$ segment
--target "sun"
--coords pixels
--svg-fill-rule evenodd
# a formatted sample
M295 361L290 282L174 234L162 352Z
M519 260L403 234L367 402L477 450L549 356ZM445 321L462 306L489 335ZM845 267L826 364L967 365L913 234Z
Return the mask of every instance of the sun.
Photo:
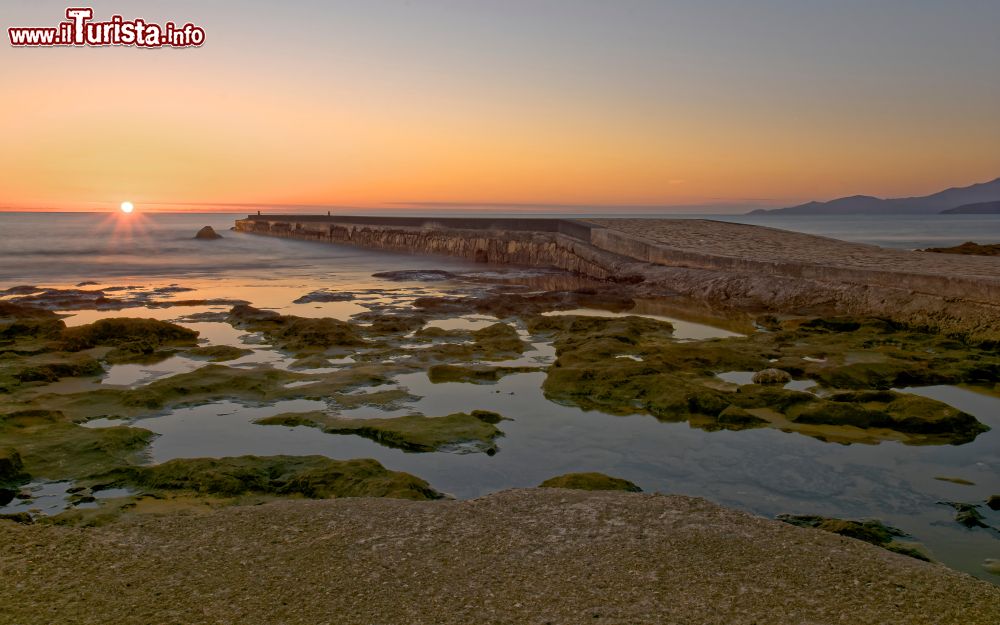
M132 213L134 209L134 205L128 201L123 201L120 206L120 210L124 213L128 214Z

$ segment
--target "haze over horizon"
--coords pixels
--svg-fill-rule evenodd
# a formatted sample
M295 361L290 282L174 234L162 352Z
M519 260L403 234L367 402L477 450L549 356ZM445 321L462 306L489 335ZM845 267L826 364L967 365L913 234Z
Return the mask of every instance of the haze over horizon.
M498 210L571 210L581 207L638 212L656 207L692 212L736 212L860 194L888 197L918 196L994 179L1000 172L1000 89L995 62L1000 56L1000 3L969 0L946 4L920 0L818 2L789 0L696 2L692 0L563 3L550 0L529 3L440 1L299 2L291 6L257 0L205 3L188 0L154 4L99 0L90 3L99 21L115 14L157 22L192 22L204 28L208 39L202 48L178 50L0 47L0 74L8 88L0 102L0 210L111 210L128 199L144 210L193 210L279 206L452 210L467 206ZM65 2L7 2L0 11L3 26L51 26L64 19Z

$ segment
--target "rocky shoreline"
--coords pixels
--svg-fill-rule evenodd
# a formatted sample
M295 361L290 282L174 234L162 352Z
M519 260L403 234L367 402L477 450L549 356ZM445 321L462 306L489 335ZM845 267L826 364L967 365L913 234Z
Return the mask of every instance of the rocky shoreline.
M0 569L0 620L25 625L54 623L141 625L149 623L221 624L321 623L496 623L715 624L788 623L830 624L993 625L1000 619L1000 588L944 567L886 551L860 541L729 510L698 498L617 492L586 492L547 488L507 491L470 501L415 502L374 498L283 502L138 518L96 529L0 523L0 540L5 546Z

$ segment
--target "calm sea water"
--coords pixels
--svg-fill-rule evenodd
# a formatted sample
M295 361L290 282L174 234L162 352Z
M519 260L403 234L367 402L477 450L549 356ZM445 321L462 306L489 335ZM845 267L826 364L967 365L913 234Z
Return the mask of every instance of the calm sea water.
M359 437L329 435L315 429L255 425L254 419L291 410L331 409L324 402L299 400L251 407L228 401L173 410L135 422L159 434L150 449L150 462L186 457L252 454L322 454L335 458L373 457L392 469L413 472L440 490L465 498L513 487L533 486L551 476L574 471L599 471L632 480L646 490L696 495L767 516L785 512L859 518L878 518L912 533L939 561L995 582L980 566L984 558L1000 558L1000 541L986 530L968 530L953 522L953 511L937 501L980 501L1000 490L1000 399L993 393L948 387L911 389L966 410L994 429L962 446L908 446L893 442L844 445L770 429L735 432L707 432L682 423L662 423L647 416L614 416L550 403L540 391L544 373L510 374L495 385L431 384L425 373L407 373L392 380L418 398L388 416L417 412L434 416L477 408L498 411L514 420L503 422L499 454L404 453ZM395 283L371 277L378 271L435 268L462 272L483 270L483 266L452 259L388 253L230 232L234 214L97 215L93 214L0 214L0 288L21 284L68 287L83 281L99 282L94 288L128 285L150 287L178 284L195 289L177 298L239 298L292 315L347 317L365 311L370 302L398 301L464 288L456 283ZM715 216L719 219L759 224L902 248L996 240L1000 218L957 216L879 219L745 217ZM226 306L130 308L119 311L69 311L65 322L73 326L103 317L136 316L175 320L199 332L206 343L251 348L254 353L227 365L288 367L292 359L225 323L185 321L185 314L224 311ZM100 378L69 384L136 386L205 364L177 355L156 365L111 365ZM66 484L36 484L36 506L54 514L66 506ZM356 301L295 305L295 298L318 287L361 293ZM729 335L725 330L692 323L676 323L678 336L691 338ZM520 364L550 363L554 355L551 344L537 343ZM443 327L479 327L486 319L468 316L434 321ZM195 241L195 231L209 224L226 238L216 241ZM344 415L358 418L387 416L376 408L361 408ZM937 480L941 475L974 481L972 486ZM1000 524L1000 514L985 510L991 523ZM16 501L1 512L18 511ZM331 367L350 365L347 358Z
M346 264L360 269L369 260L386 255L258 237L249 237L227 232L239 214L136 214L126 217L118 214L42 213L0 213L0 283L18 283L44 280L85 280L111 276L146 276L183 274L216 275L229 272L282 274L321 269L338 270ZM663 215L676 218L705 218L781 228L847 240L906 249L959 244L969 240L983 243L1000 241L1000 215L984 216L969 215L805 217L787 216ZM211 243L193 240L194 233L203 225L210 225L227 238Z

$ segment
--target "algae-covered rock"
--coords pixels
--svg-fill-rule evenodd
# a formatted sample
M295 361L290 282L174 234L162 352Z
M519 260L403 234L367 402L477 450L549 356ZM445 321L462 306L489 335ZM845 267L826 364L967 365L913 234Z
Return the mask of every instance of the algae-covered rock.
M977 504L973 504L961 502L945 501L947 502L938 502L951 507L955 510L955 521L968 528L990 528L981 512L979 512Z
M571 473L547 479L538 486L542 488L564 488L568 489L598 491L605 490L635 492L641 492L641 488L627 480L610 476L597 472L584 472L582 473Z
M460 365L441 364L432 366L428 369L428 376L431 382L436 384L441 383L458 382L482 384L495 383L505 376L517 373L524 373L538 370L538 368L530 367L493 367L486 365L470 365L466 366Z
M371 321L370 325L365 328L369 333L382 335L385 334L405 334L416 331L424 326L428 320L424 317L419 315L381 315Z
M11 486L25 481L30 477L24 470L23 460L17 450L10 448L0 448L0 486Z
M321 303L351 301L355 299L354 293L344 292L336 292L325 289L320 289L306 294L296 299L293 303L299 304L312 303Z
M319 428L330 434L352 434L371 439L383 445L411 452L430 452L453 448L463 451L480 451L493 455L497 450L495 439L503 434L495 425L504 419L499 414L487 411L475 410L470 413L457 413L441 417L429 417L418 415L388 418L348 419L334 417L321 412L297 413L287 413L261 419L254 422L264 425L307 426Z
M224 362L237 359L253 353L253 350L227 345L216 345L212 346L203 346L192 348L186 351L186 355L196 358L202 358L207 359L211 362Z
M34 521L33 517L28 512L17 512L19 513L0 514L0 521L8 521L24 525L31 525Z
M332 348L343 348L363 346L365 342L354 325L332 318L310 318L281 315L272 311L260 310L247 305L240 305L231 309L229 321L238 327L262 333L275 347L295 353L302 357L312 354L324 352Z
M407 473L388 470L375 460L363 459L341 461L313 455L309 456L249 456L218 458L175 459L159 465L126 467L99 477L103 484L123 484L149 491L189 491L203 495L239 496L249 494L289 496L297 495L311 498L362 497L386 497L418 500L437 499L442 496L425 481Z
M877 520L856 521L811 515L800 515L780 514L777 519L796 526L818 529L863 541L903 555L930 562L930 558L915 545L900 542L894 539L908 536L904 531L888 526Z
M215 364L208 364L196 370L158 379L146 385L128 389L99 388L95 390L77 393L39 395L22 407L26 409L41 406L63 412L69 421L83 421L99 417L126 418L153 415L167 409L187 405L195 405L228 399L261 402L300 398L324 399L336 393L388 382L388 366L376 365L358 366L319 376L314 376L262 366L251 368L238 368ZM288 388L288 382L309 382Z
M91 356L83 353L45 352L20 357L8 355L0 355L0 391L9 392L28 384L42 384L54 382L64 378L101 375L105 370L100 362Z
M525 345L514 327L505 323L497 323L472 332L477 349L482 351L487 357L493 359L509 355L518 355L524 352Z
M0 300L0 343L8 341L27 337L38 338L55 338L65 329L65 325L58 315L48 310L33 307Z
M109 470L119 466L140 461L142 453L154 437L153 433L144 429L120 426L105 428L88 428L66 421L62 413L39 410L5 414L0 422L0 448L14 448L23 463L23 470L33 477L53 480L74 479Z
M673 341L669 324L638 317L603 318L565 316L535 316L526 322L531 333L553 333L558 359L548 370L543 388L548 399L615 414L648 413L667 421L687 420L695 427L714 430L768 425L829 440L862 441L855 433L836 432L830 428L847 426L881 432L881 437L899 438L887 431L906 433L905 444L966 443L988 428L970 415L933 400L887 391L892 387L923 383L950 383L991 380L1000 373L1000 358L984 349L972 348L955 340L906 329L881 319L845 318L774 320L773 331L723 339L683 342ZM740 386L736 391L719 384L715 375L723 371L758 371L757 382L768 381L773 383ZM781 387L793 377L813 379L836 392L824 397ZM860 394L845 393L843 389L866 389ZM870 389L887 389L883 395Z
M110 346L114 348L105 356L109 362L118 363L140 361L156 356L162 347L194 345L198 336L198 332L167 322L154 319L122 318L100 319L93 323L64 330L62 334L63 347L68 351L79 351L99 346Z
M792 376L788 372L774 368L768 368L754 373L752 380L754 384L771 385L782 385L792 381Z
M305 357L297 359L291 363L290 368L295 369L320 369L330 367L330 362L329 358L320 354L314 354Z

